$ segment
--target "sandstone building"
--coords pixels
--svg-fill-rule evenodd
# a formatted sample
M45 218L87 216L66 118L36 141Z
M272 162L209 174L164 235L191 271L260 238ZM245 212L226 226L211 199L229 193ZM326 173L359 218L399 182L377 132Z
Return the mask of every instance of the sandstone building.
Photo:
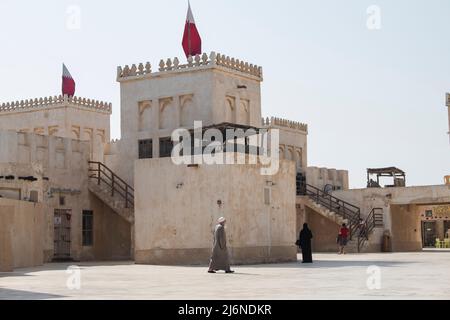
M133 259L138 263L159 264L204 264L208 262L214 224L218 217L225 216L229 219L228 233L233 263L264 263L296 260L297 249L294 244L302 223L308 221L315 234L313 246L315 251L335 251L335 239L340 222L348 222L353 228L353 251L381 251L384 232L389 231L392 238L392 250L422 250L421 220L425 211L446 212L445 205L450 203L450 190L448 186L377 188L349 191L347 171L309 166L307 148L308 125L275 117L263 118L261 95L262 67L212 52L192 57L181 63L178 58L162 60L155 69L150 63L119 67L117 73L121 96L121 140L110 140L111 104L90 99L63 96L4 103L0 107L0 270L37 265L54 260L110 260ZM279 170L272 176L261 175L263 164L211 165L175 165L170 158L174 144L171 137L174 130L181 128L192 131L195 121L201 121L204 127L219 130L234 129L279 132L278 150L280 157ZM370 227L365 237L359 237L357 224L362 219ZM224 151L238 157L238 151Z

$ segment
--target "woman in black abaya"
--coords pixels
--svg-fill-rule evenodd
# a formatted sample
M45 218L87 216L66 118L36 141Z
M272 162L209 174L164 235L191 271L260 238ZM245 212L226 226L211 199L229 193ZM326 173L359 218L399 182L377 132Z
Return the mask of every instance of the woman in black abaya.
M299 242L302 252L303 259L303 263L313 263L312 256L311 240L313 237L311 230L309 229L307 224L305 223L303 226L303 230L301 230L299 238Z

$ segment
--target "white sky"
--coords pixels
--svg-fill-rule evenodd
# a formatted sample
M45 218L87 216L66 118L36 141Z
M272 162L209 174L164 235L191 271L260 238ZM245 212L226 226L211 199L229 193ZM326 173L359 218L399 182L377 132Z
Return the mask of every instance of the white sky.
M349 169L351 187L364 187L367 167L397 166L407 172L408 185L442 184L444 175L450 174L450 154L447 113L444 100L445 92L450 90L450 2L446 0L341 0L277 0L192 0L191 5L203 42L204 51L216 51L263 66L265 78L263 86L263 115L276 116L308 123L310 129L308 153L310 165ZM57 1L1 0L0 5L0 73L0 102L60 94L61 63L65 62L77 83L77 96L113 102L112 137L120 137L120 120L119 87L115 81L117 65L150 61L155 68L161 58L183 57L181 42L187 7L187 0L132 0L124 1L88 0ZM369 30L366 24L368 16L366 10L372 4L381 8L381 30ZM81 10L79 31L66 28L70 15L66 12L72 4Z

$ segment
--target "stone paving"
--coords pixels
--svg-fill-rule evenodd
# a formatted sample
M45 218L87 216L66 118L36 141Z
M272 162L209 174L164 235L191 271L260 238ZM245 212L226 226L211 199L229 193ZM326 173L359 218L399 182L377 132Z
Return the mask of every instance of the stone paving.
M334 254L315 254L315 264L292 263L271 265L235 266L236 274L207 274L206 267L175 267L136 265L131 262L80 263L80 289L76 289L76 271L70 275L66 269L72 264L48 264L38 268L17 270L13 273L0 273L0 299L24 299L28 300L47 299L102 299L186 300L211 300L286 299L290 300L327 299L425 299L438 300L450 298L450 250L416 253L368 254L338 256ZM68 281L73 290L68 288Z

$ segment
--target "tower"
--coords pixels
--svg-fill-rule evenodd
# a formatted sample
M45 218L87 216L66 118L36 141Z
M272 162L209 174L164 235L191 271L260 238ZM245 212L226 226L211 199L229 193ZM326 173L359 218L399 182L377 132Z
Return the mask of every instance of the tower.
M48 97L24 100L13 102L0 104L0 128L4 130L28 133L33 133L39 135L60 137L90 142L90 160L103 161L103 145L109 141L110 137L110 118L112 107L111 103L76 97L64 96Z
M212 52L210 55L205 54L187 58L187 63L180 63L179 58L160 60L158 71L153 71L150 63L122 67L118 67L117 80L120 84L121 100L121 123L122 137L117 147L121 158L114 160L112 154L108 163L131 182L134 161L140 158L157 158L167 156L167 148L165 144L169 142L173 131L180 128L192 129L195 121L201 121L204 127L226 123L254 127L261 127L261 82L263 81L262 68L233 58ZM116 167L113 163L120 163L120 167Z

